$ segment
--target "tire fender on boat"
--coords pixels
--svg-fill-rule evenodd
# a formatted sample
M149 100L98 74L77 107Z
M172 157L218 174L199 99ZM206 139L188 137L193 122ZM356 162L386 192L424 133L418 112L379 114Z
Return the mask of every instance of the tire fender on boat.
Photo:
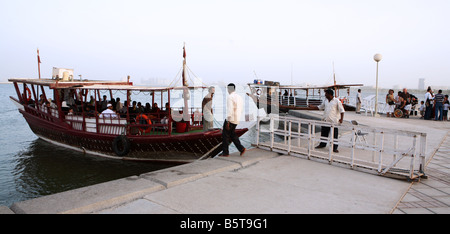
M115 137L112 144L113 151L119 156L124 156L128 154L130 150L130 143L129 139L125 136L124 135L120 135L120 136Z

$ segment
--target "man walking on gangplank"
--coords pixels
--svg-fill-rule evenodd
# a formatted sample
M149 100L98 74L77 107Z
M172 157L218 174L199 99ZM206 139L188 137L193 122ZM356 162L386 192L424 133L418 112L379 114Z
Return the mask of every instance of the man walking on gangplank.
M227 88L229 95L227 99L227 117L224 122L222 134L223 142L223 152L219 156L225 157L229 157L229 145L230 139L239 151L242 157L246 150L242 145L238 137L235 132L236 127L239 123L241 114L243 110L243 101L241 97L235 93L236 87L233 83L229 83Z

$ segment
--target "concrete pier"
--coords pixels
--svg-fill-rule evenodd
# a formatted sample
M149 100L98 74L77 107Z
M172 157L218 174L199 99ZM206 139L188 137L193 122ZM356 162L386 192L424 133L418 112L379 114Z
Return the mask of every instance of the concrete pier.
M259 149L249 149L242 158L236 153L228 157L209 159L135 176L16 203L9 207L0 207L0 213L56 213L60 214L79 213L114 214L120 213L157 214L234 213L240 214L255 213L261 214L268 213L282 214L287 213L374 213L378 214L401 213L450 213L450 122L425 121L418 119L398 119L382 117L378 118L359 115L348 111L345 115L345 120L356 120L361 124L374 127L379 126L396 129L404 129L427 133L427 145L426 158L430 168L426 168L428 178L415 182L394 179L350 169L346 167L285 155ZM320 115L320 112L310 112L311 115Z

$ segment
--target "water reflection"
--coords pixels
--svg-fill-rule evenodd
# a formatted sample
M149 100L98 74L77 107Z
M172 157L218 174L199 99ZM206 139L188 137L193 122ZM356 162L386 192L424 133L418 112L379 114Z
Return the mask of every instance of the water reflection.
M23 201L24 200L65 191L135 175L137 175L173 166L175 164L157 163L130 162L117 160L105 159L93 156L87 155L48 143L40 139L32 141L28 148L16 154L14 158L15 169L13 171L15 182L16 190Z

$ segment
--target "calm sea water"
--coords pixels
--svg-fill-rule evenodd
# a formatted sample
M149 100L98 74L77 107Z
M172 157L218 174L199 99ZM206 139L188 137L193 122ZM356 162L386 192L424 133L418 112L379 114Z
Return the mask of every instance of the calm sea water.
M94 156L89 156L48 143L35 136L22 116L18 111L15 105L10 101L9 96L17 97L14 86L10 84L0 84L0 98L3 104L0 110L0 205L9 206L16 202L87 186L170 167L175 164L129 162L99 158Z

